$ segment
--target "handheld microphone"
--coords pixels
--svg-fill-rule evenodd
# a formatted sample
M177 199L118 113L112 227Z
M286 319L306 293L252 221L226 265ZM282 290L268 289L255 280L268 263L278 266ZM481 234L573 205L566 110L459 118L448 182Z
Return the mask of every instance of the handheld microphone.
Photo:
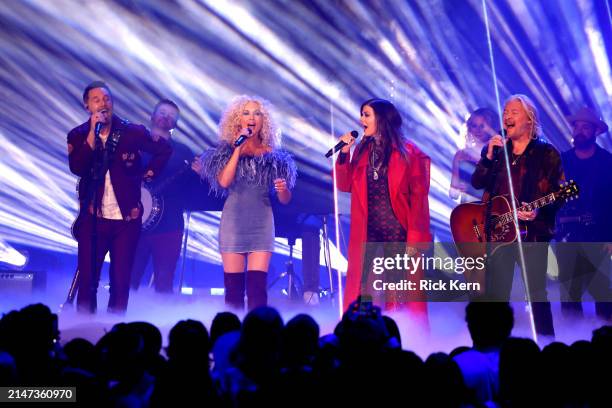
M239 138L234 142L234 146L237 147L241 145L251 136L252 132L251 128L247 128L248 135L243 134L239 136Z
M95 136L98 137L100 136L100 133L104 124L103 122L97 121L94 128ZM103 109L98 112L104 114L105 117L108 111L107 110L107 109Z
M341 149L345 146L347 145L347 143L343 141L339 141L335 146L326 153L325 157L328 158ZM351 135L355 140L358 136L358 132L354 130L352 132L351 130Z
M493 155L493 159L496 160L499 156L501 148L500 146L494 146L493 149L492 153ZM502 139L505 144L506 140L506 134L505 129L502 129L498 131L498 134L501 135Z

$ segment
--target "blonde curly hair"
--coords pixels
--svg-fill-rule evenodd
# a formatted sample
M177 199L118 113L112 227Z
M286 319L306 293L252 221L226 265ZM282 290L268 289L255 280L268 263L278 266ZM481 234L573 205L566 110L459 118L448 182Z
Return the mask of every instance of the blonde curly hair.
M241 95L232 99L230 103L222 114L219 125L219 134L220 140L225 141L232 144L241 128L240 123L240 118L245 107L249 102L253 102L257 103L261 112L263 120L262 127L259 135L263 144L275 148L280 147L280 133L272 116L272 109L270 103L262 98L246 95Z

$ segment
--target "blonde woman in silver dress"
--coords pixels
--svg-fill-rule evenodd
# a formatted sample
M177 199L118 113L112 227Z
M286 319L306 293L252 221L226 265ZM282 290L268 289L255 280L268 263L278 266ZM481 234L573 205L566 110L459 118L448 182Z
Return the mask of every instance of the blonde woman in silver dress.
M221 118L219 128L220 144L207 152L201 158L201 176L207 179L214 190L227 196L223 209L219 231L219 249L221 253L224 271L225 299L226 305L241 311L244 307L244 297L246 292L249 310L267 304L267 272L274 245L274 219L270 200L276 199L284 205L291 201L291 192L296 180L296 166L291 156L279 148L280 141L276 126L271 116L269 104L260 98L242 95L234 99L226 109ZM236 147L238 139L247 139Z

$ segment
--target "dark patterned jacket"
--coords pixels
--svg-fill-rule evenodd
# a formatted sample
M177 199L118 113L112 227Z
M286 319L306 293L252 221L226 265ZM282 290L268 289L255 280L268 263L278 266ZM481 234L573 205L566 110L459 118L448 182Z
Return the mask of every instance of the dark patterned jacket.
M570 242L612 242L612 218L609 213L612 206L612 154L596 144L595 154L591 158L585 159L580 159L576 156L574 147L561 155L566 176L568 180L575 180L581 190L578 198L566 204L558 214L560 223L558 230L559 234L558 239L565 238ZM589 222L579 222L567 221L567 218L589 215Z
M515 180L513 186L520 186L519 191L515 190L519 204L523 202L529 203L559 189L559 185L565 180L560 154L552 145L540 138L536 138L529 143L523 154L524 158L521 162L520 180ZM509 190L507 178L506 162L502 149L499 153L500 159L496 162L486 157L487 145L482 151L480 160L476 167L471 180L473 187L479 189L484 188L483 201L487 200L489 196L506 195ZM527 223L528 229L527 241L550 241L555 232L555 215L563 202L558 202L539 209L536 218L531 222ZM491 192L487 191L494 169L498 172ZM512 152L512 141L508 141L508 152Z
M112 137L119 138L113 152L109 154L108 167L114 191L123 217L127 220L138 218L142 215L142 205L140 200L142 177L149 170L153 171L153 176L159 174L173 152L170 146L164 139L157 142L152 140L144 126L131 124L113 114L110 134L106 146L109 147ZM86 141L90 128L88 121L69 131L67 138L68 144L72 147L69 153L69 164L71 172L81 178L79 182L79 200L81 204L81 211L91 206L92 196L92 184L94 160L94 151ZM140 151L145 151L153 155L146 169L142 168ZM97 191L98 208L100 208L104 187L104 169Z

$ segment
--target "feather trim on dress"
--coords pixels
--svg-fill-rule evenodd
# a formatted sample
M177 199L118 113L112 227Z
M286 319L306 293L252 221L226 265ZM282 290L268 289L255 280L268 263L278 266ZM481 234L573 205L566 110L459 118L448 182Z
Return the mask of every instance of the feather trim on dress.
M236 179L244 180L249 184L263 186L271 186L276 178L284 178L287 182L288 189L292 189L295 185L297 174L297 167L291 155L287 152L283 150L274 150L259 156L244 156L240 157L236 171ZM227 190L219 185L218 180L218 175L226 165L233 152L233 147L228 143L223 142L215 148L211 148L204 153L202 157L202 168L200 176L208 181L212 191L217 195L227 195Z

